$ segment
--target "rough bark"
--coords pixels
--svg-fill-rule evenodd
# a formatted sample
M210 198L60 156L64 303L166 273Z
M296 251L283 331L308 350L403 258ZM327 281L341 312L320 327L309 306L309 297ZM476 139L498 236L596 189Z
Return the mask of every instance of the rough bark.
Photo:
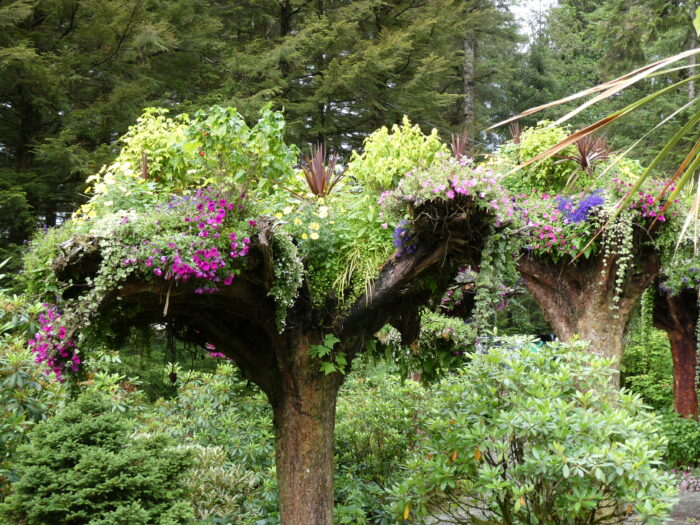
M475 119L475 61L476 57L475 46L475 35L474 31L468 31L463 43L464 52L463 63L463 98L464 104L463 111L465 129L472 130Z
M527 287L541 308L545 318L550 324L559 339L568 340L575 336L590 342L589 349L596 354L614 359L614 366L619 371L632 312L645 288L650 284L658 272L659 264L658 258L652 251L640 250L635 260L641 261L640 267L626 273L623 280L619 301L615 303L615 293L617 274L615 261L606 262L601 254L573 263L552 261L531 255L523 257L519 263L519 270ZM619 384L619 373L614 380Z
M674 392L674 410L683 417L698 419L698 401L696 379L697 351L696 327L698 316L698 296L696 290L684 290L675 295L671 295L663 291L658 291L655 295L653 317L654 325L658 328L666 331L670 342L673 364Z
M333 453L335 413L337 392L342 382L342 376L337 373L326 375L319 372L317 364L311 362L309 354L311 338L303 335L297 339L287 367L282 370L282 381L279 392L270 399L273 406L276 443L276 465L278 478L281 525L312 524L331 524L333 515Z

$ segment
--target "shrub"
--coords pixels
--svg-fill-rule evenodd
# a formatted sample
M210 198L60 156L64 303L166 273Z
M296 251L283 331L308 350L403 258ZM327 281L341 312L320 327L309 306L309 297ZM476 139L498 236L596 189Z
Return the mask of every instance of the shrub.
M190 491L192 504L194 508L196 520L214 520L229 516L237 516L241 519L241 509L245 506L245 502L255 496L255 491L259 488L261 475L245 468L239 464L232 464L221 447L206 447L199 445L187 445L182 448L193 452L195 463L194 467L188 471L184 479L184 483Z
M0 467L4 467L11 458L17 445L23 442L29 430L35 425L46 418L55 408L65 402L66 390L63 385L46 376L41 368L34 361L33 354L23 346L27 342L21 337L8 337L0 340L2 347L0 351L0 450L4 451L0 459Z
M427 136L423 134L418 125L412 125L405 115L401 125L393 125L391 132L385 127L378 129L367 138L364 143L364 151L360 154L353 152L348 168L348 174L353 177L365 187L379 191L395 188L399 181L409 170L419 167L424 167L433 163L440 154L447 156L448 152L447 147L441 142L435 129Z
M697 420L684 418L673 411L669 410L662 415L662 433L668 441L666 456L667 461L674 465L682 467L700 465L700 424Z
M180 371L177 384L178 393L175 398L157 402L151 410L142 414L141 428L146 432L165 433L183 446L194 450L195 470L187 474L186 482L192 491L192 501L197 517L215 523L275 523L278 515L276 485L274 469L274 437L270 409L263 394L238 376L236 368L230 364L222 363L214 374ZM201 499L197 495L208 490L207 498Z
M573 161L554 158L550 158L526 167L508 176L504 181L505 185L514 192L523 191L527 193L533 190L551 192L555 193L563 189L576 170L576 165ZM503 171L507 171L547 150L568 136L569 132L567 128L558 126L549 127L549 122L543 120L536 127L526 128L522 131L518 142L510 142L503 146L499 155L498 163L505 163L502 167ZM570 147L563 151L562 155L574 154L574 150ZM584 187L586 181L582 181Z
M0 508L0 512L10 523L44 524L49 523L102 525L127 524L163 524L190 523L194 516L180 478L191 462L186 452L169 447L169 441L160 436L133 435L131 422L112 410L110 405L100 397L87 395L78 399L47 421L36 426L28 444L20 447L15 468L19 480L12 485L13 492Z
M8 480L12 477L8 469L14 456L16 447L25 441L28 433L36 424L45 419L65 402L67 388L46 375L41 367L35 363L35 357L27 348L27 339L36 329L36 316L41 306L30 303L23 297L7 295L0 290L0 501L8 487Z
M395 374L383 373L379 367L367 372L366 377L351 375L342 389L338 397L335 452L336 473L335 482L336 501L335 518L336 523L393 523L390 506L388 505L386 488L403 476L401 465L408 457L418 438L417 432L422 418L427 391L414 381L401 382Z
M493 348L486 354L474 354L472 363L461 373L445 381L435 396L436 401L424 426L425 438L407 465L407 479L392 490L397 503L394 511L405 519L444 513L457 523L478 522L476 515L497 523L516 524L557 523L573 524L594 523L622 523L633 510L636 519L648 523L661 523L675 501L674 479L658 468L664 444L655 415L646 411L639 396L617 391L610 385L610 362L582 351L582 344L551 344L537 349L523 341L509 340L500 348Z
M631 335L625 350L621 370L621 381L623 386L640 395L645 403L657 410L673 409L673 365L668 337L665 332L646 326L639 326Z

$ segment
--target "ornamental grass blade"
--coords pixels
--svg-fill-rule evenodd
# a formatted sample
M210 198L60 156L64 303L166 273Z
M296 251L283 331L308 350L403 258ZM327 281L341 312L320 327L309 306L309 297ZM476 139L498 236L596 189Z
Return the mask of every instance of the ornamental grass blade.
M558 125L572 118L587 108L611 96L641 80L645 79L665 66L696 54L700 54L700 47L680 53L639 69L637 73L621 81L614 84L608 89L582 104L550 125Z
M700 209L700 183L696 183L696 188L695 195L691 209L684 223L678 238L675 249L677 251L681 244L689 227L691 222L693 222L695 227L694 229L693 244L693 254L696 256L698 252L698 212Z
M616 217L621 211L623 206L627 203L633 194L636 193L655 167L667 156L679 140L690 131L695 129L700 119L700 111L687 121L670 140L666 143L662 149L642 173L629 192L627 197L621 200L618 204L618 209L616 213L612 218Z
M652 206L656 204L663 196L669 188L680 176L686 168L688 164L697 152L700 147L700 138L699 138L686 156L681 164L673 176L669 180L665 185L660 194L656 197L652 203Z
M596 131L605 127L621 117L626 115L669 91L695 80L700 79L700 75L694 75L688 78L665 87L640 99L592 124L573 133L557 144L516 167L506 175L509 175L520 169L529 165L546 159L561 151L578 140ZM638 181L638 185L641 185L651 168L648 168Z
M616 155L611 162L607 164L603 171L595 178L597 179L601 178L610 170L619 163L620 160L624 158L646 138L652 133L674 118L680 113L699 101L700 99L695 98L674 111L646 132L644 134L625 150L621 153ZM695 116L700 117L700 113Z
M695 48L644 66L612 80L555 101L531 108L516 115L490 126L487 130L493 129L517 120L529 115L597 93L601 93L558 120L557 123L564 122L591 105L611 96L641 80L650 76L666 66L696 54L700 54L700 48Z
M659 214L663 214L665 212L681 190L694 174L700 167L700 137L690 152L695 154L692 161L688 166L680 179L664 204ZM650 228L654 225L658 217L658 214L650 226Z

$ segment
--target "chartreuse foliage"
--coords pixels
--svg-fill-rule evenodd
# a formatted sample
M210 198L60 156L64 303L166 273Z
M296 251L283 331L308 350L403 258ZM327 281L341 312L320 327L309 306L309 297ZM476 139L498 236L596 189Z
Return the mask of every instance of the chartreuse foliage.
M52 418L36 427L28 444L21 447L14 469L19 480L13 484L11 494L0 507L0 513L8 522L33 524L62 523L105 525L134 523L172 525L192 523L193 514L180 478L191 462L186 451L172 448L166 438L132 434L134 425L118 413L111 410L111 405L94 394L81 397Z
M431 514L446 514L461 523L469 523L469 513L500 523L518 524L553 523L618 523L629 513L634 512L634 520L646 523L661 523L675 501L674 479L660 469L659 458L665 445L656 416L645 409L640 398L611 386L609 362L585 352L582 344L552 344L537 348L525 340L508 340L486 353L473 355L470 366L444 381L434 394L434 403L421 430L425 435L407 465L407 478L393 489L396 515L413 520Z
M557 159L548 159L540 163L517 170L512 169L523 162L532 158L553 146L568 136L570 130L560 127L550 127L548 121L541 121L534 127L524 129L516 140L506 143L501 149L494 163L506 171L512 172L506 178L504 183L515 192L548 191L559 191L565 188L576 166L572 161Z
M401 125L392 125L391 134L385 126L380 128L369 136L365 141L362 153L353 152L348 168L348 175L355 178L361 185L374 190L384 191L394 188L402 177L409 171L417 167L427 167L440 158L448 155L448 149L440 140L434 128L429 136L425 136L417 125L412 125L405 115Z

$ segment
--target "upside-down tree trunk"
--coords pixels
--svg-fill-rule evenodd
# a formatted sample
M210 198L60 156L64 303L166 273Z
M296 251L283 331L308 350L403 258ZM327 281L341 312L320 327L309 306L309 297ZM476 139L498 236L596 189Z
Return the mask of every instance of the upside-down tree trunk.
M280 334L276 320L276 305L269 294L274 278L274 224L264 217L256 221L258 233L251 241L246 270L232 284L212 294L195 294L195 284L162 280L154 281L136 276L107 293L100 306L102 311L112 309L113 319L138 311L138 318L124 319L125 325L167 323L175 337L206 347L214 347L236 362L245 377L259 386L266 394L273 409L276 440L276 455L281 521L282 525L331 525L333 521L333 452L336 396L344 378L338 371L327 375L320 371L321 362L309 352L313 346L323 343L325 336L333 334L337 342L331 351L333 359L342 351L348 363L365 349L376 332L387 323L398 329L406 345L418 338L420 323L420 308L433 297L444 292L459 268L465 264L478 265L485 240L492 231L492 218L477 207L472 197L450 199L449 204L427 202L417 208L414 229L416 246L412 252L389 258L366 292L347 309L334 310L330 301L322 308L315 306L307 287L302 285L295 303L286 316L286 327ZM94 276L101 263L100 245L97 238L79 238L61 244L64 255L54 262L53 268L59 278L72 283L64 292L65 297L79 295L86 277Z
M273 407L276 444L276 463L281 521L281 525L311 524L332 525L333 506L328 503L333 501L333 453L336 400L338 390L342 382L342 375L338 373L326 375L320 372L317 363L313 363L310 354L309 338L302 336L296 343L288 360L288 367L283 367L279 393L270 400Z
M621 283L617 299L616 285L617 275L615 263L609 263L599 254L587 260L580 260L575 263L557 262L531 255L523 257L519 263L519 270L527 287L541 308L545 318L550 324L559 339L568 340L575 336L590 342L589 351L614 360L614 367L619 371L632 312L643 292L658 272L658 257L652 253L639 254L640 267L625 273ZM614 380L619 386L619 373Z
M681 417L698 419L698 401L696 381L697 347L696 327L698 316L698 298L697 291L693 289L685 289L675 295L671 295L667 292L659 290L655 295L654 303L653 320L655 326L667 332L669 338L673 363L674 393L674 408Z

